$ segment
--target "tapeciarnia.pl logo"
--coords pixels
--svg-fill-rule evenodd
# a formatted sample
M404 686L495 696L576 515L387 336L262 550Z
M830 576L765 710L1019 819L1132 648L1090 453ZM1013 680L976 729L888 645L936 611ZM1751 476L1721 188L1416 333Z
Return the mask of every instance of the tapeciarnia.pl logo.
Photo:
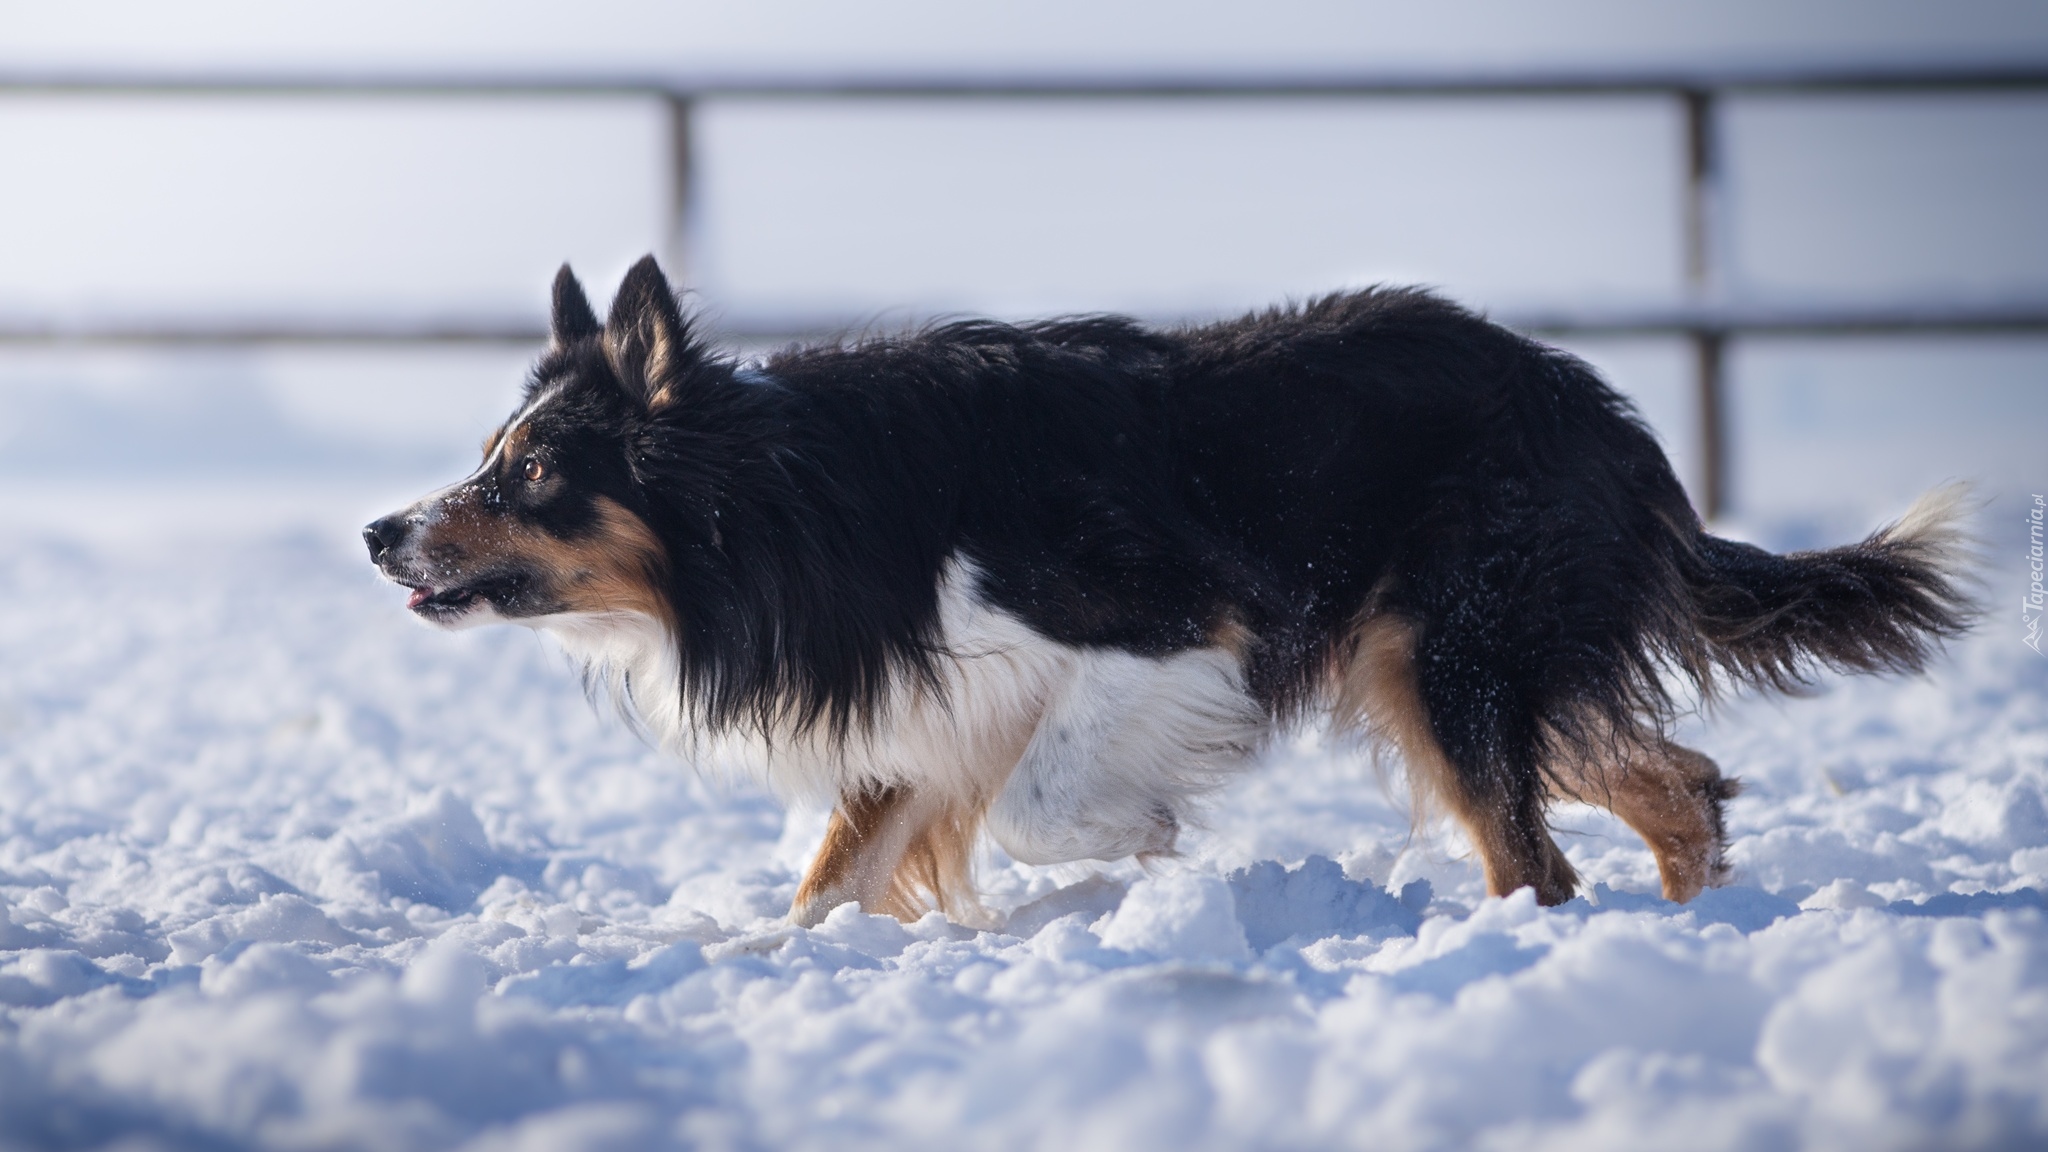
M2043 654L2041 643L2044 609L2048 609L2048 589L2044 589L2044 551L2044 513L2048 513L2048 498L2035 493L2028 516L2030 584L2023 599L2022 620L2024 631L2023 642L2038 654Z

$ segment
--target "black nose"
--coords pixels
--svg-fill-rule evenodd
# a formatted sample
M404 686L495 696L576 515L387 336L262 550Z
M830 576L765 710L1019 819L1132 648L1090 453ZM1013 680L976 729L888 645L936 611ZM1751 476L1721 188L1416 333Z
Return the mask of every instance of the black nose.
M372 523L363 530L363 537L373 562L379 559L386 550L396 547L404 540L408 530L406 522L397 515L383 518Z

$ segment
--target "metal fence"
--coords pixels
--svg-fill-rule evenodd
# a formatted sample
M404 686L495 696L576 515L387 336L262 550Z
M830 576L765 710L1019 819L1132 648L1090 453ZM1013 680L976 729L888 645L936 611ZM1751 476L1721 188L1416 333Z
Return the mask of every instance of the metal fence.
M1546 335L1660 335L1684 338L1693 349L1700 466L1695 488L1705 516L1717 515L1725 505L1729 437L1725 409L1727 344L1744 336L2048 332L2048 298L1954 304L1932 299L1887 306L1797 307L1724 301L1715 293L1720 160L1718 111L1729 94L1877 95L1898 93L2048 91L2048 65L2018 68L1790 69L1599 74L1337 75L1082 79L1021 76L905 80L818 77L685 81L611 76L243 75L49 73L0 75L0 94L67 94L434 97L639 96L664 100L671 116L669 172L673 192L666 254L672 266L687 269L695 217L692 111L703 101L732 97L816 100L1093 101L1148 99L1266 102L1311 99L1405 100L1462 97L1648 96L1676 101L1684 113L1684 245L1687 291L1681 306L1636 309L1560 309L1499 317L1513 327ZM158 344L537 342L546 335L531 317L449 322L423 317L416 321L297 322L261 325L184 321L172 326L0 323L0 342ZM737 336L763 339L804 333L742 331Z

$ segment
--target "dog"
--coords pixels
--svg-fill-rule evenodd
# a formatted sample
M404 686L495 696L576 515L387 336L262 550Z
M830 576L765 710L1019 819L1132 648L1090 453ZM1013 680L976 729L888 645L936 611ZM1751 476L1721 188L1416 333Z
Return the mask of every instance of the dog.
M420 619L451 629L508 620L549 632L663 744L686 754L735 747L779 794L835 806L789 915L810 926L843 902L905 918L977 908L970 870L982 832L1024 864L1169 856L1206 795L1245 769L1276 730L1313 722L1398 751L1419 798L1450 811L1470 833L1492 895L1531 886L1544 905L1569 900L1577 882L1545 819L1562 799L1604 805L1646 840L1671 901L1725 880L1723 808L1738 783L1667 736L1675 714L1732 687L1797 690L1820 671L1917 671L1970 622L1961 490L1931 492L1898 522L1853 545L1782 556L1706 533L1652 433L1589 366L1419 289L1344 292L1226 322L1166 329L1101 315L1017 325L975 320L789 350L746 364L709 349L651 256L628 272L602 324L566 265L553 282L551 336L515 413L488 440L475 473L364 529L371 558Z

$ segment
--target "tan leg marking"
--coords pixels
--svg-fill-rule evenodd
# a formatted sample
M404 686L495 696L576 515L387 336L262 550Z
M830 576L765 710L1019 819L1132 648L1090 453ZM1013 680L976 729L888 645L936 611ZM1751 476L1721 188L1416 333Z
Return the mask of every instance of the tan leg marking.
M907 922L920 918L933 904L946 913L966 912L974 899L969 873L980 814L964 816L943 806L924 802L904 786L892 786L843 797L840 808L833 813L824 841L800 885L790 913L790 920L807 928L821 922L834 907L855 901L868 913L891 915Z
M1437 740L1424 704L1413 664L1415 626L1400 617L1374 613L1361 623L1339 656L1332 713L1340 730L1359 731L1395 746L1406 764L1419 816L1434 804L1448 810L1462 822L1481 856L1489 894L1504 896L1524 886L1535 888L1539 902L1550 906L1570 899L1576 887L1576 874L1538 817L1533 827L1516 813L1506 789L1475 789L1456 769Z
M916 920L933 906L956 920L980 911L971 875L974 847L979 829L980 809L968 814L945 808L930 815L911 838L892 877L888 902L881 910L907 922Z
M1738 793L1739 782L1722 776L1715 762L1701 753L1650 737L1619 744L1615 756L1565 777L1570 787L1557 789L1559 795L1604 806L1642 836L1658 862L1664 898L1681 903L1726 880L1727 867L1722 858L1725 835L1720 804Z

